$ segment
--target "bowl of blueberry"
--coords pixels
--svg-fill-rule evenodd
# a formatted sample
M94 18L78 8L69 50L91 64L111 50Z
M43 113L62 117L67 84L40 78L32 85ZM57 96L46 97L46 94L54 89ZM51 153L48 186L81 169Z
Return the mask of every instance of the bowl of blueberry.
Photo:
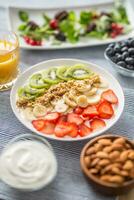
M125 76L127 76L134 77L134 38L129 38L129 39L114 43L110 44L109 45L106 49L104 53L104 55L105 57L116 71Z

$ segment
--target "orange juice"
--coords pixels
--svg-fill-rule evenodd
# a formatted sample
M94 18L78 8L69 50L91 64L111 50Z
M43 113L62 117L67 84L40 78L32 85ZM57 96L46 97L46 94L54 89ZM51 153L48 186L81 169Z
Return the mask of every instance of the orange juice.
M8 89L8 86L11 86L13 80L15 80L18 74L18 70L19 56L19 48L17 43L12 43L14 42L4 40L0 40L0 90Z

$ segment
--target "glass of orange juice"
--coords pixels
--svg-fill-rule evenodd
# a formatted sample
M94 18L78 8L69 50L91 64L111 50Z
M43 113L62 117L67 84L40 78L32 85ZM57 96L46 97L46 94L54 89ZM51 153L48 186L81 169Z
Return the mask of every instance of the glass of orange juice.
M19 71L19 44L18 39L15 33L8 31L0 31L0 91L6 90L10 88L12 88L11 87L16 79Z

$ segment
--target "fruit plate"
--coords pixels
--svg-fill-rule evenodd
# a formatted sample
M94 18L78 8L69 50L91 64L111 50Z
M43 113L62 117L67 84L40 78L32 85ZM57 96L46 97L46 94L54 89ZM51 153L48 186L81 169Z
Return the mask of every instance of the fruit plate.
M42 50L53 49L59 49L74 48L90 46L101 45L107 44L113 42L115 42L126 39L134 35L134 29L133 31L134 23L134 14L132 6L130 1L128 0L123 0L123 4L126 9L127 15L131 25L132 29L130 32L112 39L113 38L101 39L83 37L77 42L73 44L68 42L64 42L60 44L61 45L57 44L56 43L52 45L51 41L45 41L45 43L40 46L33 46L26 44L26 43L23 38L19 36L20 34L18 31L18 26L22 23L19 18L18 13L21 9L29 13L30 18L40 24L44 23L43 22L43 19L42 14L45 13L49 16L52 17L56 14L60 7L56 8L38 8L18 7L8 7L8 25L9 29L15 32L16 32L19 37L20 47L26 49L38 49ZM110 1L104 3L98 3L94 2L93 4L80 6L68 7L63 7L59 9L61 10L65 10L69 11L73 10L77 14L81 13L80 12L80 11L89 9L94 10L107 11L112 8L114 4L114 0L110 0Z
M13 112L21 123L33 132L42 136L52 139L64 141L74 141L88 139L99 135L105 132L106 131L116 123L120 117L123 111L124 105L124 96L123 91L120 85L116 79L108 72L99 66L95 64L81 60L75 59L65 59L61 58L63 59L55 59L42 62L35 65L31 67L23 73L20 76L15 83L11 91L10 97L10 101ZM36 130L32 125L32 123L27 120L21 115L20 111L17 107L16 105L17 95L18 88L19 88L25 84L28 79L33 73L38 72L41 70L46 69L51 67L66 66L72 66L78 64L83 64L98 74L108 82L110 88L114 91L118 98L118 102L119 102L116 110L115 111L115 115L110 119L108 121L107 125L103 129L95 131L87 136L83 137L77 136L79 137L73 138L68 137L60 138L59 138L54 135L49 135L43 134Z

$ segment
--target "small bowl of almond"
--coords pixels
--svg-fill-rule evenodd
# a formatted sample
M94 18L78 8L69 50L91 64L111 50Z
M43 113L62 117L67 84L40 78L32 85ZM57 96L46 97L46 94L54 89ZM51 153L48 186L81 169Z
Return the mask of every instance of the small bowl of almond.
M116 195L125 193L134 187L134 143L128 139L124 137L116 135L104 135L91 140L86 144L82 150L80 158L80 162L82 170L85 175L95 188L104 193L110 195Z

